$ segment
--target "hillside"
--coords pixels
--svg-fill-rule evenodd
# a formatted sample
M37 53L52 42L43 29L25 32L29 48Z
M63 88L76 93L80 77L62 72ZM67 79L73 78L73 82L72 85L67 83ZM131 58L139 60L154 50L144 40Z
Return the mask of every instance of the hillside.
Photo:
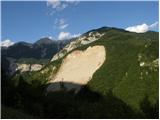
M2 47L2 63L4 63L3 68L6 72L7 70L8 75L13 75L13 73L14 73L19 70L19 71L23 72L28 71L32 71L32 69L29 69L33 66L31 65L37 65L41 66L40 69L44 64L48 63L52 56L62 49L62 48L72 40L63 40L59 41L50 39L50 38L45 37L40 39L39 40L32 44L33 43L21 42L15 43L15 44L11 46L6 48ZM5 66L9 66L10 67L5 67ZM38 68L33 68L36 69ZM9 64L6 64L7 63Z
M103 63L104 63L106 55L105 48L102 46L95 46L87 48L87 50L83 51L75 51L71 53L64 59L62 64L55 76L52 77L50 82L52 83L56 83L60 82L63 83L68 82L81 85L86 85L91 78L92 80L92 76L96 70L100 68ZM47 91L55 91L60 90L60 86L55 86L53 85L55 84L51 85L47 88ZM65 84L64 83L64 87L68 90L74 89L78 92L80 88L76 86L72 86Z
M33 44L24 42L20 42L16 43L13 45L7 48L2 49L2 55L7 57L11 57L15 59L29 58L40 59L50 59L51 56L55 54L60 50L68 43L70 42L69 40L65 40L61 41L52 40L46 37L47 38L42 38L37 41L34 43Z
M159 59L158 53L159 45L158 37L159 33L150 31L145 33L136 33L128 32L122 29L103 27L98 29L92 30L87 32L64 47L61 51L54 55L51 61L39 71L35 72L27 73L20 75L15 75L12 80L15 86L12 88L20 90L18 93L21 97L21 108L25 109L30 114L44 118L158 118L159 110L158 112L159 97L158 92L159 84L158 75L159 67L158 63ZM68 78L72 78L72 76L69 77L62 74L67 73L76 76L83 76L85 72L89 72L84 66L89 66L91 59L87 62L77 58L76 61L70 62L70 63L76 62L69 65L75 69L72 65L77 64L77 67L81 67L82 62L84 67L83 73L79 73L79 71L66 70L65 63L64 61L76 52L84 52L91 47L94 48L96 46L101 46L105 48L105 54L106 52L105 60L101 66L93 72L91 78L83 85L79 83L68 80ZM23 101L24 98L37 105L42 113L35 111L36 107L29 105L31 110L28 109L27 103ZM60 85L61 90L48 93L46 90L50 85L55 86ZM74 89L66 91L66 86L77 86L81 88L77 94L75 94ZM10 98L4 96L3 101ZM59 78L54 83L55 78ZM23 91L22 93L21 86L23 86ZM76 58L79 56L74 54ZM96 54L99 54L98 49ZM65 79L61 81L61 78ZM7 104L7 101L3 103ZM34 111L33 113L29 111Z
M91 80L87 85L90 89L104 95L110 90L112 90L113 94L137 110L141 101L143 100L145 96L148 96L149 101L154 104L158 98L158 59L159 61L158 54L158 33L150 32L139 34L127 32L119 29L113 28L109 29L104 27L93 31L95 31L101 34L105 34L96 41L86 45L80 44L75 50L83 50L89 47L89 46L102 45L106 48L107 54L107 59L100 69L96 71ZM77 71L77 75L79 74Z

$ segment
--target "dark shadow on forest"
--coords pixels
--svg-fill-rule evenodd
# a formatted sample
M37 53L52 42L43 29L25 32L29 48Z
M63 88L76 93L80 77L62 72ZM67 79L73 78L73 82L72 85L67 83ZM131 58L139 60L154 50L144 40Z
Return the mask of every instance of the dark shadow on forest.
M46 93L46 85L37 86L31 85L26 82L22 80L20 80L18 87L14 87L8 83L2 82L3 86L2 87L2 103L3 105L17 110L17 109L23 112L24 113L28 114L34 118L44 118L42 119L49 118L47 119L54 118L59 119L66 118L70 118L70 119L74 118L85 119L85 118L92 119L96 118L99 119L106 118L104 119L111 118L109 119L122 118L120 119L127 118L158 118L159 114L158 108L159 104L157 100L157 103L153 107L146 96L140 105L141 107L141 111L143 112L135 112L131 107L121 100L113 95L112 91L110 89L108 92L105 96L103 96L97 92L93 91L87 86L82 86L82 88L76 95L74 89L67 91L64 89L62 89L58 91ZM7 112L2 110L2 118L12 118L12 116L3 117L3 115ZM70 85L81 86L80 85L72 83L65 83L64 84ZM16 117L19 118L23 118L22 116ZM14 114L13 112L9 114ZM55 83L58 84L60 83ZM9 112L11 111L6 111Z

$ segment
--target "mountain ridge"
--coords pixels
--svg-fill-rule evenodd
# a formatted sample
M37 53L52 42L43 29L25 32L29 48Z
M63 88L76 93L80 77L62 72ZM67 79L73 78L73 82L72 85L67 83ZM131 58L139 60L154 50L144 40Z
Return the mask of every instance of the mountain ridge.
M22 98L20 106L21 105L26 107L20 107L25 110L29 107L37 111L33 114L38 115L42 113L37 110L38 105L43 113L42 118L55 118L58 116L53 116L53 113L59 115L59 112L65 114L64 118L77 118L74 115L78 113L82 118L149 118L157 118L158 114L158 101L159 97L158 93L159 83L158 77L159 65L158 63L159 59L158 48L159 50L159 41L158 39L159 33L157 32L135 33L117 29L107 29L103 28L98 30L94 30L82 35L69 43L56 54L52 58L41 70L34 72L25 72L21 74L17 74L11 78L13 88L17 89L21 92L16 92L12 96L19 94ZM92 57L89 57L87 63L87 56L92 55L98 56L101 52L100 50L95 53L89 48L94 48L96 46L100 46L105 47L106 59L100 67L94 71L93 75L89 74L90 78L84 85L76 84L75 80L71 81L67 75L74 73L74 76L83 76L85 72L90 72L87 70L91 67L83 68L83 72L79 72L80 68L92 65L91 63ZM51 88L57 88L57 84L61 88L56 91ZM65 65L73 70L66 70ZM47 87L52 86L48 92L47 91ZM72 90L66 88L74 86ZM59 78L55 82L53 81L56 77ZM91 52L85 52L88 48ZM22 101L24 97L27 101ZM34 101L36 97L39 100ZM96 56L95 60L99 60ZM27 94L30 97L26 97ZM28 112L30 114L30 108ZM77 93L77 88L79 89ZM37 106L32 106L36 104Z

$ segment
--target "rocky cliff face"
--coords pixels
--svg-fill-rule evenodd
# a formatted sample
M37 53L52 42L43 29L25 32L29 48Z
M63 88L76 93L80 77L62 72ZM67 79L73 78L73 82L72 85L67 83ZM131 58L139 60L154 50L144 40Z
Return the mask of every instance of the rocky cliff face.
M32 71L37 71L41 69L43 65L49 62L50 58L60 50L67 44L73 40L60 40L62 41L53 40L49 38L45 37L40 39L36 42L32 44L31 43L23 42L19 42L7 48L1 47L2 52L1 53L3 59L2 60L3 66L3 70L5 73L5 74L9 76L14 74L17 70L21 72Z
M9 75L13 75L16 71L17 65L15 62L15 59L8 57L7 56L6 61L8 61L8 68L6 68L8 72L5 74Z
M16 71L20 71L22 73L23 72L32 71L36 71L40 70L43 66L40 64L31 64L33 65L29 64L21 64L17 63L17 66Z
M96 31L91 31L93 32L90 32L79 37L75 40L71 42L71 43L67 45L59 52L55 55L53 57L51 60L52 61L54 61L65 56L67 53L78 47L88 44L100 39L104 34L105 36L105 33L100 33Z
M78 50L71 53L64 59L57 74L56 75L50 82L51 83L63 83L64 81L64 87L68 90L75 89L77 92L80 88L80 84L81 85L85 85L89 82L88 81L92 79L92 76L96 70L100 68L100 67L104 62L106 58L106 52L104 46L100 46L96 45L98 46L89 47L84 51L82 51ZM46 89L49 91L53 91L60 90L61 88L60 84L52 84ZM78 84L79 86L73 85L72 86L66 83L71 83Z

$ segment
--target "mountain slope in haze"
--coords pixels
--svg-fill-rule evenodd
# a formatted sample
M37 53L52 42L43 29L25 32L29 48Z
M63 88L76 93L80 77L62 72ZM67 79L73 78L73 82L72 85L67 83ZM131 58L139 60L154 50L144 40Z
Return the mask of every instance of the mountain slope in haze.
M68 43L69 43L69 40L59 41L54 41L48 38L41 38L41 39L34 43L34 44L23 42L19 42L11 46L6 49L2 49L2 56L4 56L11 57L15 59L26 58L45 59L51 59L49 58L60 50Z
M20 72L33 70L29 69L32 67L32 64L36 64L34 66L37 64L40 66L42 66L48 62L51 57L64 47L64 46L70 42L70 40L56 41L54 41L46 37L47 38L42 38L33 44L25 42L20 42L16 43L13 45L7 48L2 47L2 61L4 63L3 68L6 69L7 73L13 74L16 70L16 69L22 71ZM6 65L7 62L6 61L8 61L9 65ZM4 66L10 66L8 67L4 68L6 67ZM3 61L4 58L5 61ZM36 67L35 69L37 69Z
M122 29L105 27L102 28L91 30L82 35L66 46L54 56L48 64L39 71L15 75L11 81L17 91L20 96L21 105L20 109L26 110L29 114L33 114L42 118L158 118L159 112L158 104L159 98L158 90L159 86L159 81L158 77L159 65L158 63L159 59L158 51L159 47L159 41L158 39L159 33L150 31L148 32L139 34L126 31ZM93 48L96 46L104 46L106 55L105 60L101 66L92 73L85 84L81 85L74 80L70 81L63 73L67 73L71 76L74 73L75 80L78 76L84 76L85 72L89 72L89 67L81 72L78 71L80 67L89 66L91 62L90 58L88 62L86 62L87 57L83 59L77 59L81 57L89 55L93 51L86 52L88 48ZM57 87L58 84L58 90L53 92L47 92L47 88L51 86ZM2 97L5 104L7 104L7 102L11 96ZM73 69L67 71L65 66L73 68ZM72 89L68 89L68 86L77 86ZM75 93L76 88L82 88ZM94 57L99 54L98 49ZM59 78L55 83L54 81L56 77ZM63 76L63 79L62 79L58 76ZM69 56L73 57L71 60ZM72 59L77 58L75 61ZM67 58L69 62L66 62ZM37 104L34 107L33 104ZM77 65L81 63L82 65ZM39 106L38 111L37 106ZM15 92L12 96L14 96ZM14 105L14 101L12 101Z

